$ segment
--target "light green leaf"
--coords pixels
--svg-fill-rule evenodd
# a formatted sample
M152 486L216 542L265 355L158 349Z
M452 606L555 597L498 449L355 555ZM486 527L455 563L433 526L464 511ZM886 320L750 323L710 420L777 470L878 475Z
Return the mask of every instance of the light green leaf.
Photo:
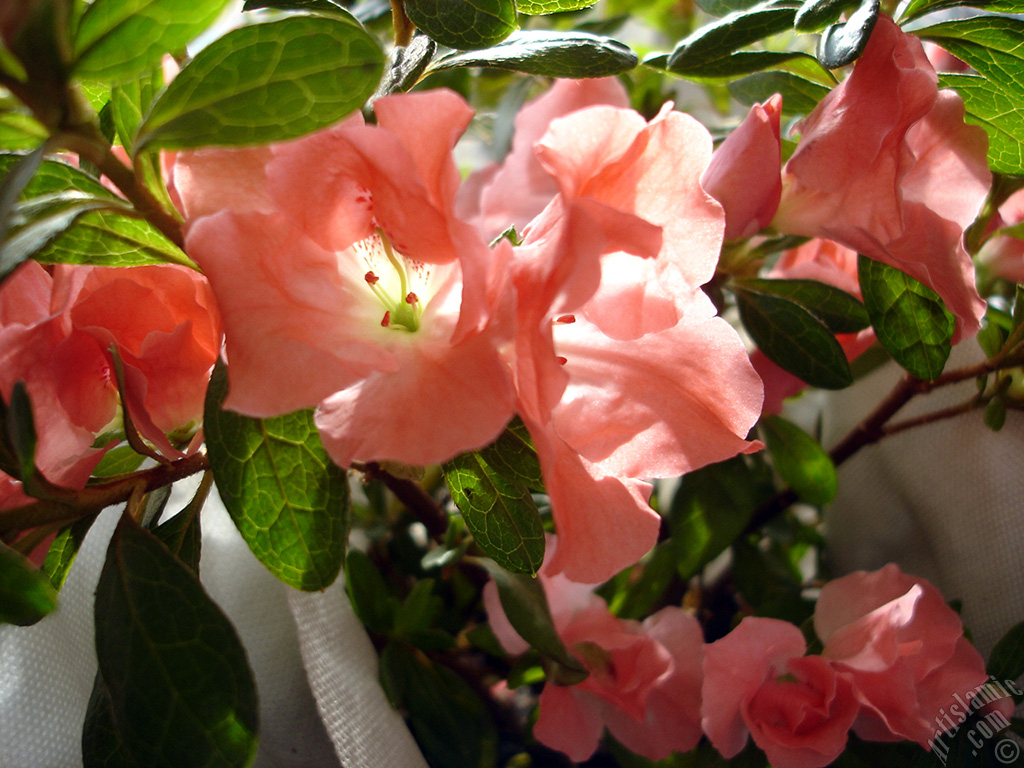
M234 29L202 50L187 64L154 103L139 128L135 147L186 148L213 145L243 145L287 140L333 124L363 105L380 80L384 58L378 43L357 22L342 17L294 16Z
M942 372L951 350L951 341L955 326L955 320L934 291L896 268L860 255L858 259L859 280L865 304L879 340L896 362L921 380L932 381Z
M48 135L46 128L27 112L19 109L9 108L1 108L0 113L0 150L29 150L41 145Z
M597 0L516 0L516 6L519 12L528 15L540 15L579 10L593 6Z
M835 465L829 455L813 437L796 425L778 416L769 415L761 420L760 427L776 470L785 482L807 503L819 506L825 505L833 499L839 487Z
M954 88L962 97L966 111L966 122L983 127L989 138L988 158L989 166L995 172L1007 175L1024 175L1024 145L1019 137L1024 136L1024 89L1012 90L977 75L943 74L939 77L940 87Z
M223 365L216 366L209 388L204 418L204 425L211 466L222 500L242 536L257 557L276 577L295 588L312 591L324 589L334 581L343 566L350 519L347 473L332 463L322 446L311 409L266 419L257 419L221 410L227 391L227 374Z
M132 150L135 131L159 90L164 84L161 70L157 68L149 72L144 73L126 82L112 87L110 103L113 121L117 135L125 149L130 153Z
M79 549L87 533L95 519L95 516L88 516L62 529L51 544L44 559L42 570L56 590L61 590Z
M531 31L515 33L498 45L487 49L452 54L442 57L432 64L429 71L438 71L460 67L487 67L510 70L545 77L588 78L616 75L634 68L638 62L636 54L624 44L610 38L583 32Z
M484 48L498 44L517 29L516 0L416 0L405 4L405 10L411 21L423 32L440 44L458 50L468 50Z
M127 80L159 62L162 54L179 52L214 21L227 5L229 0L93 0L82 16L75 36L75 73L80 76L110 81Z
M46 575L32 566L25 557L0 543L0 623L28 626L34 624L54 610L57 605L57 594Z
M152 535L124 515L114 532L96 591L96 647L100 672L111 701L114 724L124 743L140 764L157 768L242 768L250 764L255 754L258 727L257 694L243 648L231 624L202 588L194 574Z

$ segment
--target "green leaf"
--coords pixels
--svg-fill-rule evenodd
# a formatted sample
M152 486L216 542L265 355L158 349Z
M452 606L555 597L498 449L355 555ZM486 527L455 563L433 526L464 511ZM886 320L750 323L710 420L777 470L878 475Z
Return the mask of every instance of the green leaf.
M672 500L669 516L673 533L671 541L676 552L677 567L682 579L689 579L727 548L746 528L755 509L770 496L774 489L769 474L758 470L756 461L741 455L723 462L713 464L684 476Z
M195 573L199 574L199 567L202 545L201 521L200 514L212 485L212 475L205 474L202 482L194 497L186 507L169 519L155 527L152 532L167 548Z
M37 433L35 428L32 407L25 383L19 380L14 384L9 402L3 409L4 442L12 449L12 453L17 465L18 472L12 476L22 480L27 487L36 473L35 460L37 445ZM26 493L32 490L26 487Z
M252 418L226 411L221 407L227 392L227 374L224 365L218 365L211 379L206 402L204 425L211 466L220 495L235 525L257 558L279 579L296 588L311 591L324 589L334 581L343 566L350 521L347 473L332 463L324 450L314 423L312 408L268 419Z
M110 698L99 674L97 674L87 708L81 739L83 768L138 768L138 764L122 741L114 723L112 706Z
M491 561L484 560L480 563L485 567L497 587L502 608L507 618L521 638L556 665L549 675L550 680L553 676L560 684L569 685L580 682L588 676L586 668L567 651L555 629L543 588L538 579L522 574L511 573Z
M430 71L439 71L460 67L488 67L521 72L545 77L588 78L616 75L636 67L638 59L635 53L625 45L610 38L583 32L563 32L532 30L513 34L497 46L481 50L450 54L439 59L430 67Z
M858 4L857 0L804 0L803 4L797 13L794 20L794 28L799 32L817 32L838 19L842 13L854 7Z
M1000 431L1005 424L1006 416L1006 402L1004 398L1000 396L996 396L987 403L984 409L983 416L983 420L986 426L994 432Z
M847 292L825 283L813 280L795 279L750 279L737 281L737 285L746 290L787 299L801 305L822 320L832 333L855 333L870 326L870 320L863 304Z
M988 158L989 166L994 172L1009 175L1024 175L1024 146L1018 137L1024 136L1024 89L1012 90L977 75L940 74L939 85L943 88L954 88L963 99L966 111L965 122L983 127L989 138Z
M28 626L34 624L54 610L57 605L57 593L45 574L35 568L25 557L0 543L0 623Z
M890 266L860 255L858 259L859 280L865 305L879 340L897 363L918 378L928 381L934 380L942 371L950 353L955 321L936 293L913 278Z
M119 445L106 452L100 463L93 471L93 477L107 477L132 472L139 468L145 457L135 452L131 445Z
M645 58L643 63L647 66L690 79L704 80L729 79L769 69L782 70L789 68L806 69L804 62L812 62L816 68L821 69L815 59L807 54L795 51L780 52L770 51L738 51L726 56L712 59L690 65L683 69L672 69L668 67L669 56L662 54Z
M346 560L346 578L345 585L355 612L362 622L371 632L381 635L388 635L394 630L395 617L401 606L397 598L392 595L385 581L367 554L354 549L349 551Z
M355 21L340 17L294 16L234 29L200 51L157 98L139 128L135 147L186 148L214 145L241 145L288 140L332 124L359 108L373 92L381 76L384 58L378 43Z
M580 10L593 6L597 0L516 0L517 10L521 13L529 15L539 15Z
M783 96L782 107L784 114L808 114L815 108L820 100L829 93L829 88L821 84L787 72L762 72L753 74L728 84L729 93L739 102L749 107L756 103L762 103L775 93L779 93Z
M255 754L258 723L256 690L244 650L231 624L206 594L194 574L151 534L138 527L127 515L122 517L112 537L96 591L96 647L100 673L111 699L114 723L126 745L141 765L172 768L240 767L249 765Z
M712 16L719 18L723 17L731 13L741 12L750 9L763 0L696 0L697 6L702 10Z
M807 503L818 506L828 504L834 497L838 488L836 468L831 458L818 441L795 424L778 416L770 415L761 419L761 431L771 456L774 467L785 482Z
M5 105L0 111L0 150L29 150L40 146L48 136L48 130L25 110L14 108L10 108Z
M746 10L734 12L716 22L703 26L678 43L668 59L667 66L670 71L684 73L707 68L715 61L729 57L737 50L771 35L784 31L792 26L797 10L796 4L777 0L766 0Z
M62 587L84 539L96 516L88 516L77 521L61 530L51 543L43 562L42 571L49 579L53 587L59 591Z
M75 73L80 76L108 81L127 80L159 62L162 54L179 52L214 21L228 4L228 0L95 0L86 9L80 21L75 40Z
M828 389L840 389L852 384L852 375L843 350L824 322L803 306L787 298L760 293L737 286L735 293L742 323L759 348L778 365L812 386Z
M880 9L880 0L863 0L859 8L845 22L831 25L821 35L817 50L817 57L822 65L830 69L836 69L852 63L860 56L866 46L871 33L877 21Z
M490 47L504 40L517 29L516 0L415 0L405 4L405 10L410 20L422 31L441 45L460 50L470 50Z
M1024 620L1014 626L1005 633L995 645L990 653L986 669L989 675L993 677L998 681L1016 680L1024 674Z
M157 94L164 84L162 69L157 67L126 82L112 87L110 103L113 121L117 135L125 149L130 153L132 150L135 132L143 117Z
M471 686L457 674L404 644L392 641L386 646L380 657L380 675L382 684L394 704L407 710L413 735L433 768L492 768L497 765L498 732L485 704Z
M479 451L461 455L444 464L445 479L452 496L476 541L486 553L503 567L513 572L535 574L542 564L544 555L544 531L540 516L529 489L541 488L540 467L522 422L517 422L509 427L493 445Z
M10 222L14 207L40 167L43 161L44 146L40 145L37 149L25 154L3 155L9 161L0 168L0 173L3 177L0 181L0 239L4 238L10 227Z

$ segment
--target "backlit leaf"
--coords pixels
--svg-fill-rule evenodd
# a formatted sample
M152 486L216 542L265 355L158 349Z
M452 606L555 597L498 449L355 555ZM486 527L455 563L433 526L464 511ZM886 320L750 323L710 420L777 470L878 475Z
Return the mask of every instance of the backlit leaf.
M516 0L414 0L404 5L408 18L422 31L439 44L458 50L468 50L484 48L495 45L509 36L517 27Z

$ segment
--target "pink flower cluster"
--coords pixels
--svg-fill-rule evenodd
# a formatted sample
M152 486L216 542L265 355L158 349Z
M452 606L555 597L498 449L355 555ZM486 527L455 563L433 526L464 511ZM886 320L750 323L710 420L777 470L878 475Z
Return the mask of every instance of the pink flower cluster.
M820 654L807 654L806 640L797 626L778 619L746 617L726 636L706 646L697 620L679 608L665 607L642 623L616 618L589 586L571 583L545 565L540 573L559 637L591 673L585 681L573 686L546 685L541 693L534 737L576 761L588 759L598 747L604 729L629 749L653 761L695 748L703 733L727 760L738 754L751 738L776 768L820 768L834 761L845 747L850 729L863 739L882 741L911 740L930 750L934 738L952 725L946 713L956 702L976 696L988 680L982 658L964 637L962 623L934 586L889 565L876 572L855 572L823 586L813 622L824 647ZM508 653L520 653L527 647L503 613L494 584L488 584L483 595L493 630ZM1013 709L1009 699L997 703L1008 715Z
M28 261L0 288L0 394L8 403L16 381L24 382L31 400L38 438L37 467L50 482L72 488L82 488L107 449L124 437L122 415L127 411L140 435L162 454L172 458L182 455L168 437L181 444L200 428L209 374L219 352L222 340L219 317L209 285L199 273L173 264L119 268L61 265L48 269ZM0 474L0 508L9 508L29 502L14 479ZM114 351L123 363L125 377L124 400L119 395L114 369Z
M504 161L461 182L451 152L473 114L454 92L434 91L386 97L375 102L377 125L365 125L358 116L333 129L291 143L254 149L181 153L173 174L189 224L186 246L209 278L224 318L230 386L226 407L259 417L316 405L316 422L327 451L339 465L384 459L416 465L439 462L490 443L514 415L522 417L535 443L562 546L552 567L579 581L598 582L639 559L655 543L660 520L650 508L648 478L674 475L760 447L745 438L761 412L762 388L740 339L700 289L715 272L724 228L724 211L699 185L712 154L711 136L697 121L666 106L650 123L625 106L625 92L615 80L563 81L520 111L512 153Z

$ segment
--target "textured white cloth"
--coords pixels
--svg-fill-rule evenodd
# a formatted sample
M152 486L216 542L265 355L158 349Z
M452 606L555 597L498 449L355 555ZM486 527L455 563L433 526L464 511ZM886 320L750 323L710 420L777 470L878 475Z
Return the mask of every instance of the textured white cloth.
M839 494L826 513L826 536L837 575L859 569L874 569L896 561L905 571L932 581L948 600L963 600L962 617L978 649L986 658L993 644L1012 626L1024 619L1024 594L1021 565L1024 554L1024 414L1010 411L1002 431L994 433L983 424L981 412L977 410L951 419L908 430L865 448L839 468ZM865 417L893 387L902 373L890 364L849 389L832 395L826 408L826 445L830 445ZM977 392L974 379L912 400L892 422L963 402ZM947 370L981 360L973 339L956 348Z
M377 658L364 629L353 613L340 583L320 594L301 594L281 584L259 564L244 544L214 493L203 512L203 552L200 570L203 585L233 623L246 649L260 695L262 739L254 766L268 768L425 768L425 764L401 718L390 708L377 681ZM105 511L89 531L62 592L58 610L31 628L0 627L0 765L4 768L73 768L81 765L80 744L82 724L96 669L93 641L93 597L108 541L120 513L120 508ZM169 510L181 508L180 495L169 504Z

